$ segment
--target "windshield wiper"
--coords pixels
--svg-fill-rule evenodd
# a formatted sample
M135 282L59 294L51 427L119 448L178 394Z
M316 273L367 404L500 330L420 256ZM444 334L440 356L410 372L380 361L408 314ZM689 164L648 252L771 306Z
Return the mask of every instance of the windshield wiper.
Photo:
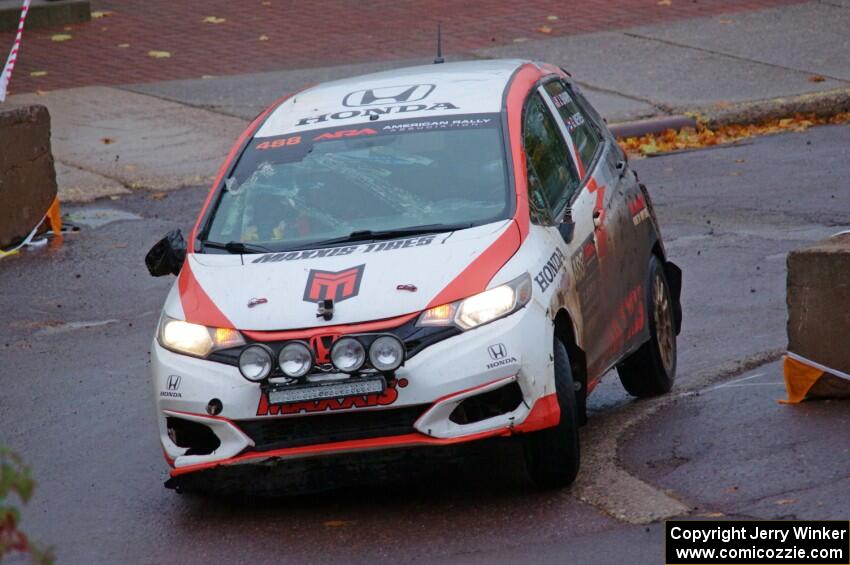
M233 241L227 243L223 243L206 240L200 242L206 247L210 247L218 249L222 249L232 254L245 254L270 253L274 251L259 245Z
M431 224L407 228L384 230L362 230L354 231L347 235L337 238L319 241L315 245L326 245L340 243L361 241L394 239L402 237L447 232L471 227L475 224L470 223L449 225L445 224Z

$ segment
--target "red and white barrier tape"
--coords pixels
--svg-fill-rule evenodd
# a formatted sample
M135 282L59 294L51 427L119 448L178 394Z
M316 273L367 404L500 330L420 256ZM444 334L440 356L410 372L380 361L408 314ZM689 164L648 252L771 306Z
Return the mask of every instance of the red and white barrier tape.
M16 38L8 58L3 69L2 75L0 75L0 103L4 102L6 97L8 85L11 79L21 42L25 22L30 6L31 0L24 0Z

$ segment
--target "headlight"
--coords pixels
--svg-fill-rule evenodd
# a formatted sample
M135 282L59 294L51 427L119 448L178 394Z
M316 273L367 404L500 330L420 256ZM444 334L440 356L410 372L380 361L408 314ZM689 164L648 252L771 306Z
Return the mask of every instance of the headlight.
M527 304L532 295L531 276L526 273L507 283L453 303L438 306L425 311L420 317L417 324L421 326L444 326L455 325L464 331L495 320L508 315L518 310Z
M338 370L345 372L354 372L360 369L365 362L366 354L365 348L358 340L349 337L340 339L332 346L330 357L333 364Z
M223 328L212 328L175 319L162 315L158 335L158 341L163 347L176 352L201 357L205 357L214 350L244 345L245 341L239 332L233 329Z
M369 357L371 365L376 369L380 371L392 371L398 368L402 363L404 359L404 346L397 338L389 336L380 336L371 345L369 349Z
M239 369L242 375L248 380L254 382L261 381L269 375L272 369L272 353L266 346L260 345L251 345L243 350L239 358Z
M290 342L283 347L280 352L278 358L280 367L284 374L290 377L301 377L308 373L312 367L313 363L313 357L310 348L305 344L301 342Z

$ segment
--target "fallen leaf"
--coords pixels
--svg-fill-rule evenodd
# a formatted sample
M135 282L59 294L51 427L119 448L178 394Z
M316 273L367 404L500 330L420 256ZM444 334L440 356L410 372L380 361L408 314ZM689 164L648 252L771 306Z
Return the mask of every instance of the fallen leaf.
M225 18L221 18L213 16L206 16L202 21L203 23L218 24L223 23L227 20Z
M91 18L94 19L99 19L107 17L113 15L113 12L109 11L94 11L92 12L91 13Z
M202 75L201 78L204 79L210 79L214 78L214 75Z
M701 514L702 517L713 518L717 518L722 517L725 515L721 512L708 512Z
M850 123L850 112L842 112L829 117L819 117L813 114L800 114L780 119L771 119L749 124L731 124L718 126L713 129L699 123L696 129L688 128L679 131L667 130L661 133L623 139L618 140L624 150L633 154L649 155L655 153L661 153L685 149L699 148L732 143L757 135L764 135L788 131L804 131L812 126L826 124L841 124ZM729 173L737 177L740 173Z
M555 21L558 20L558 16L556 15L549 15L548 17L547 15L547 20L551 21Z
M45 91L41 90L36 90L35 93L38 96L43 96L47 93Z
M128 43L122 43L117 45L118 48L126 48L130 47L130 44Z
M66 26L62 29L65 31L71 31L74 29L70 26Z
M528 41L528 39L524 37L514 38L513 41L515 43L522 43Z
M814 83L818 83L823 82L826 80L824 76L818 75L812 75L808 77L808 81Z
M796 499L781 499L776 501L775 500L775 504L780 505L787 505L792 504L798 502L798 500Z
M51 40L55 42L62 42L67 41L72 39L72 36L69 34L55 34L51 36Z
M263 34L259 36L258 40L261 41L268 41L269 39L268 35L264 34Z
M657 144L654 142L650 142L652 143L647 143L640 146L641 152L647 155L653 154L659 151Z
M46 71L32 71L31 73L30 71L30 76L37 77L39 77L47 75L49 73Z
M102 31L107 31L110 29L106 26L104 26L99 29Z
M125 165L125 170L129 172L133 172L138 168L134 165Z
M545 25L538 28L537 31L542 33L546 33L547 34L552 32L552 27L548 26Z
M735 159L735 162L738 163L742 163L746 162L746 159Z
M672 3L672 1L670 0L658 0L657 5L662 6L670 6Z
M167 197L168 196L166 192L157 192L159 193L155 193L151 194L149 198L153 200L161 200Z
M99 140L105 145L108 145L114 143L115 140L111 138L107 137L104 137Z
M330 520L322 522L325 527L341 527L349 525L355 523L354 521L338 520Z
M273 4L269 1L263 1L260 3L264 6L270 6Z
M152 50L148 52L148 56L159 59L162 58L169 58L171 57L171 53L167 51L153 50Z

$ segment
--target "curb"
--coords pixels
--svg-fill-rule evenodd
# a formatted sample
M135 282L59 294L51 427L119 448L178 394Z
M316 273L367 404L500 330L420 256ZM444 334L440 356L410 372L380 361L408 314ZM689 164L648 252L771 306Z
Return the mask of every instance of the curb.
M790 97L781 97L770 99L734 104L724 105L717 104L692 111L686 114L691 115L709 127L713 127L735 123L751 123L765 120L789 117L797 113L804 114L814 114L819 117L830 116L841 112L850 111L850 87L806 94Z
M838 113L850 111L850 87L787 97L783 97L739 103L719 103L709 106L692 109L684 109L682 114L663 116L642 120L618 123L608 126L617 139L661 133L667 129L680 130L686 128L696 128L698 122L710 128L732 124L750 124L766 120L785 118L798 114L814 114L819 117L831 116Z
M628 122L624 122L611 125L609 128L616 138L640 137L649 134L658 134L668 129L679 130L686 128L697 128L697 120L693 117L685 115L673 115Z

